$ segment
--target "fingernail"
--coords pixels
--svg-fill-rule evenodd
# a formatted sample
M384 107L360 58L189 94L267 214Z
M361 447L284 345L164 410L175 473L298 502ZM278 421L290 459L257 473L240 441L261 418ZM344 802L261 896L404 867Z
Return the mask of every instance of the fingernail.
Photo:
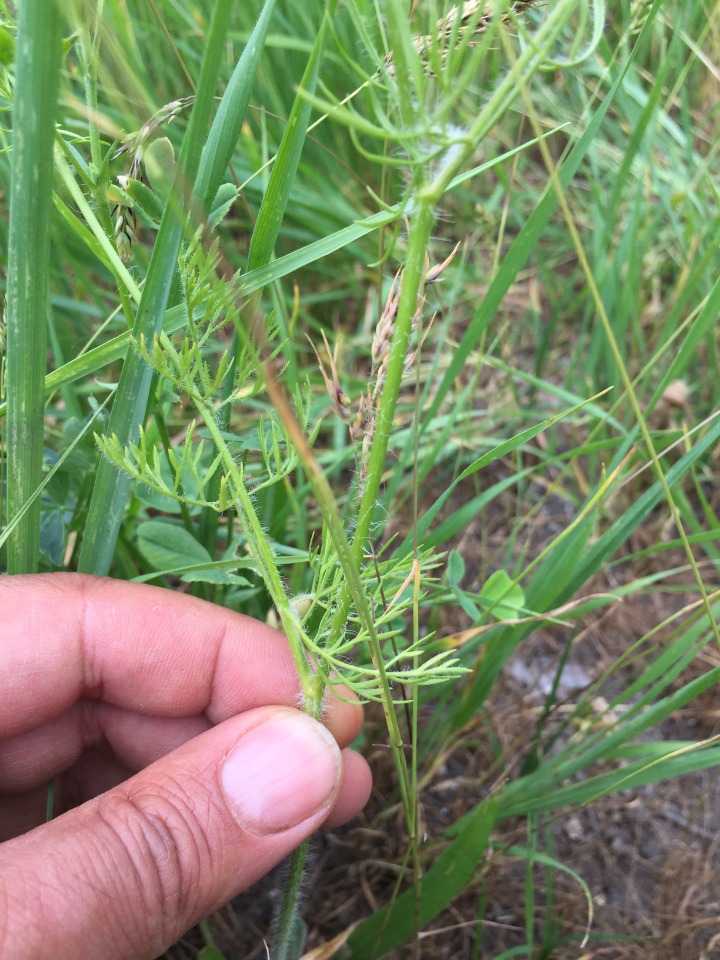
M320 724L298 711L287 711L274 714L244 734L231 750L223 763L220 778L223 791L233 815L243 828L255 834L264 835L277 833L299 824L330 804L336 792L341 772L340 751L332 735Z

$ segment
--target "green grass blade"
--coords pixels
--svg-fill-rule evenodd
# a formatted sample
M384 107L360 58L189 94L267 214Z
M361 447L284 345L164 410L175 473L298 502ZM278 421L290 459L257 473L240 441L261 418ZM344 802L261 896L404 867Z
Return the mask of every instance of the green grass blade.
M554 812L563 807L576 807L597 801L600 797L658 782L677 778L720 765L720 747L706 747L697 743L689 743L679 756L672 746L661 743L661 747L667 748L665 756L635 761L609 773L604 773L577 783L555 788L551 787L547 790L533 787L528 781L523 784L524 799L519 798L507 807L507 817L516 815L520 808L530 809L534 812Z
M562 602L576 592L584 582L598 570L615 553L653 508L663 500L664 492L661 483L657 480L596 542L576 568L573 575L564 585L553 602ZM671 488L704 456L709 454L720 438L720 420L710 427L705 435L676 463L668 471L666 477L667 486ZM528 595L528 603L532 602L530 589Z
M584 408L591 406L597 397L593 397L549 418L494 446L462 471L419 519L416 526L417 539L422 541L425 545L437 545L457 534L469 522L467 516L459 517L459 510L447 521L440 536L434 531L433 535L428 536L431 524L458 484L486 466L520 447L558 422ZM404 555L413 549L414 533L410 532L398 549L398 555ZM479 511L493 496L494 486L479 501L475 507ZM496 486L502 490L511 483L516 482L517 478L509 478Z
M596 541L586 549L594 524L594 515L590 514L548 552L544 561L526 588L526 605L537 611L546 611L575 595L585 582L605 564L663 497L661 482L656 482ZM451 727L456 729L464 723L485 700L501 670L519 644L534 629L533 625L526 624L513 627L500 628L485 635L487 647L483 662L483 669L451 712L449 722ZM719 422L687 453L669 470L666 478L668 485L672 486L717 443L720 436Z
M357 221L320 240L315 241L244 274L241 281L242 293L249 295L342 249L383 227L395 222L403 213L403 205L399 203L389 208ZM48 374L45 380L45 393L49 394L100 370L105 366L125 356L130 347L132 334L128 331L70 361ZM71 227L109 270L114 268L93 235L68 209L60 200L55 200L58 210ZM501 163L536 143L538 139L533 139L455 178L448 189L455 188L474 176ZM186 324L187 316L184 306L175 306L166 311L162 329L168 334L176 332ZM0 402L0 417L6 416L6 404Z
M558 198L551 184L546 191L511 245L478 310L472 319L451 360L426 415L425 423L434 416L481 336L495 316L502 300L530 255L537 247L540 238L558 204ZM558 171L558 180L563 189L567 189L591 147L606 115L615 98L633 58L634 50L628 58L623 70L618 75L578 141ZM649 14L643 32L648 29L653 17Z
M56 104L60 70L62 26L57 4L52 0L46 4L24 3L20 6L16 69L7 287L7 376L8 412L7 433L8 520L9 524L41 484L43 463L45 376L50 258L49 225L52 190L52 163ZM40 537L40 501L36 498L8 540L8 573L37 571Z
M245 117L271 18L276 6L276 0L266 0L256 25L234 70L220 103L202 154L195 189L195 194L204 210L209 209L234 152Z
M295 98L252 236L248 258L248 272L268 264L271 260L290 194L293 187L300 158L305 141L312 107L301 91L313 92L316 86L325 43L328 19L324 16L300 85L300 92Z
M662 396L663 392L670 382L685 375L699 348L704 338L712 333L715 324L720 310L720 278L719 276L710 292L700 313L674 356L666 374L661 379L650 402L650 408Z
M623 159L618 171L614 189L608 201L607 208L611 213L620 208L620 198L630 176L632 166L638 153L644 146L644 142L648 127L655 117L660 98L664 96L665 86L665 79L672 63L671 52L675 45L680 45L680 31L674 31L671 35L671 45L665 56L659 61L659 68L649 95L640 116L635 121L632 132L625 149ZM608 226L609 233L612 226Z
M421 885L405 891L394 901L374 913L359 925L349 939L350 957L359 960L369 957L380 958L412 937L419 919L420 929L445 909L470 881L488 847L491 832L500 813L499 802L494 798L488 798L476 806L464 821L463 826L454 842L442 852L433 865L423 876Z
M297 171L304 144L306 139L311 107L305 99L296 95L251 238L248 259L248 271L265 267L270 263ZM302 90L314 91L324 48L327 19L324 15L321 27L308 60L300 86ZM224 402L219 421L222 430L228 429L233 405L229 401L233 380L230 374L225 380L222 393ZM202 539L210 549L217 533L217 517L209 511L205 511L202 524ZM251 319L259 303L262 289L262 283L254 291L247 312ZM242 333L236 329L230 353L236 357L242 342ZM210 492L217 493L214 486Z
M142 335L150 343L161 328L173 281L179 249L187 217L188 185L194 183L198 172L202 147L211 111L232 3L228 0L218 0L206 45L197 95L181 150L171 194L158 233L132 334L138 341ZM131 482L129 477L119 472L106 459L99 463L78 568L86 573L107 574L110 568ZM109 435L115 434L123 445L135 441L146 410L152 377L152 370L136 352L132 351L127 356L109 424Z

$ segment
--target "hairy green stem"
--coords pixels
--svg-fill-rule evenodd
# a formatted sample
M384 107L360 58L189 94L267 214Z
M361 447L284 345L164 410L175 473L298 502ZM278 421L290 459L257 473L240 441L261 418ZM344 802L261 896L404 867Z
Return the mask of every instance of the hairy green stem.
M241 470L235 462L218 425L215 408L200 397L193 396L194 403L206 426L216 449L220 453L225 471L231 483L233 503L257 564L259 572L274 604L290 646L299 676L303 693L303 708L316 718L322 716L323 676L311 670L302 636L302 630L297 616L291 606L269 543L248 493Z
M349 598L340 624L336 626L337 614L333 620L329 644L340 637L345 625L350 603L354 601L361 624L368 634L370 651L382 694L382 702L392 750L398 771L403 804L411 831L413 822L409 793L409 778L402 737L394 710L392 693L372 612L361 581L359 563L354 561L330 485L307 440L281 387L274 376L271 365L266 363L264 367L265 383L274 406L286 425L294 446L307 472L308 480L319 507L345 577L345 583Z
M367 543L378 498L386 454L404 367L412 321L423 286L425 258L434 221L434 211L456 174L465 165L480 141L492 128L518 94L518 84L535 72L566 23L576 0L560 0L551 15L535 36L533 45L525 48L514 68L500 84L465 136L429 176L416 186L412 202L406 261L388 368L367 470L367 479L361 502L352 549L353 562L359 566ZM340 636L352 599L347 583L341 595L331 629L332 637Z
M294 852L290 857L288 874L285 883L281 905L276 926L274 932L270 955L271 960L297 960L299 947L297 935L298 925L302 922L298 913L298 906L309 845L309 841L305 841Z
M413 318L423 286L426 253L434 221L433 205L425 200L411 216L406 262L390 355L368 465L366 483L360 505L357 524L351 550L351 562L356 569L360 568L370 532L383 474L384 466L406 359ZM349 586L345 585L340 597L331 629L331 637L339 636L347 617L352 599Z

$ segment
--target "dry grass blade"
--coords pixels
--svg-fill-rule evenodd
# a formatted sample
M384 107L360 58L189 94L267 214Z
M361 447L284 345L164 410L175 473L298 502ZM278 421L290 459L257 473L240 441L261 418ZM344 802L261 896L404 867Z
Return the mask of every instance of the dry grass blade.
M352 924L345 930L325 943L303 954L300 960L329 960L336 955L345 944L350 936L359 924L357 922Z

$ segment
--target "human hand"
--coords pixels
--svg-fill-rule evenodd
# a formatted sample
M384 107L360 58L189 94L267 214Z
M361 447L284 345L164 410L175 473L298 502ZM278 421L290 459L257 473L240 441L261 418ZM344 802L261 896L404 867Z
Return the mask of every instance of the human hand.
M354 816L367 801L371 778L365 761L347 748L363 722L361 706L329 697L324 727L298 711L299 683L285 637L266 625L211 604L159 588L71 574L0 577L0 840L0 946L0 954L17 960L89 958L96 960L139 960L156 957L190 927L261 877L321 825L334 826ZM57 819L44 823L48 781L55 777Z

